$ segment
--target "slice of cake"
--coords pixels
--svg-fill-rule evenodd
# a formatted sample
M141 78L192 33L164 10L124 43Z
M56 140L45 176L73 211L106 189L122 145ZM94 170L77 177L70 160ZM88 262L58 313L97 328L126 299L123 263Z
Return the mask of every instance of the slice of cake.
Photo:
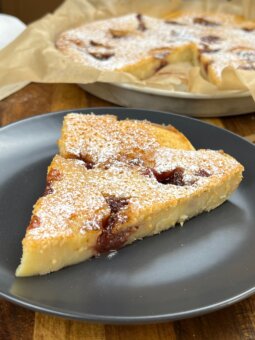
M48 170L47 183L44 195L36 202L31 220L23 240L23 255L19 266L16 272L16 276L26 276L50 273L66 266L81 262L93 256L115 250L144 237L156 234L201 213L215 208L226 200L237 187L241 181L243 168L236 160L220 151L202 150L197 151L172 149L166 146L157 146L154 150L152 156L148 147L139 154L144 160L131 162L131 157L117 159L126 146L116 148L117 152L112 155L110 144L105 143L110 149L106 167L105 158L100 164L100 157L105 156L106 151L103 147L101 131L89 129L90 133L84 137L79 150L90 150L95 163L89 168L87 160L69 159L56 155ZM96 143L93 153L90 149L83 149L83 144L92 136L98 136L100 142ZM66 147L67 155L72 156L77 151L76 144L65 144L62 138L62 147ZM148 151L150 155L150 160L148 164L143 154ZM88 121L101 119L95 116L87 116ZM107 120L115 118L103 117ZM70 115L68 120L74 116Z

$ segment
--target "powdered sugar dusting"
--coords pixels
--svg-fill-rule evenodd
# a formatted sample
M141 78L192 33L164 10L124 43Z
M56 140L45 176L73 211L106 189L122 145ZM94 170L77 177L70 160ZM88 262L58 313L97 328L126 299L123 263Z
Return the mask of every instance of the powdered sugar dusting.
M141 121L131 121L117 121L115 116L104 116L69 114L65 120L65 126L71 124L73 128L64 132L65 137L60 140L61 148L72 158L80 157L91 158L96 165L88 171L83 160L67 159L57 155L53 160L49 168L49 174L58 174L55 180L51 175L50 192L39 199L34 208L33 215L37 219L36 227L27 229L27 238L38 239L56 237L60 238L79 233L96 232L102 230L104 222L109 218L111 211L109 204L109 197L123 199L127 203L113 226L117 230L127 226L137 226L142 219L154 212L177 205L180 200L187 199L195 193L199 195L211 185L216 185L221 182L224 177L241 170L241 166L236 160L220 151L204 150L200 151L171 149L160 145L150 129L150 123ZM183 169L183 185L160 183L154 174L173 170L177 168ZM106 121L109 126L101 124ZM141 126L143 132L141 136Z
M75 230L82 232L86 229L94 230L98 229L102 219L109 214L109 208L105 201L104 197L94 188L86 182L86 169L83 162L78 160L66 160L59 156L55 156L49 169L57 169L61 174L61 180L51 182L52 193L40 198L36 204L34 209L33 214L39 218L41 224L36 228L28 229L27 236L34 238L61 237L65 237L72 234Z
M117 18L93 22L63 33L59 38L56 44L57 48L74 60L83 64L92 66L102 70L119 70L123 69L136 75L136 70L127 66L138 64L146 61L146 68L142 74L142 78L153 75L163 64L159 63L156 67L151 60L169 62L175 53L178 61L189 61L202 67L205 77L209 67L215 79L220 79L222 71L227 65L247 71L255 70L255 25L250 22L239 21L230 15L208 15L196 13L180 13L180 15L170 20L165 20L142 16L146 29L140 30L136 13Z
M132 120L117 121L115 116L110 116L82 115L76 114L70 114L65 117L63 131L59 144L61 155L82 158L93 162L97 165L102 163L106 163L113 159L116 160L129 159L133 161L135 158L142 159L149 161L154 151L159 145L152 132L153 127L149 122Z
M97 68L112 70L122 68L129 64L132 64L148 56L149 51L159 47L169 46L169 41L175 46L179 46L189 40L190 33L181 30L178 35L178 41L176 41L176 35L170 27L162 21L146 16L142 16L147 28L143 31L138 29L139 24L137 18L137 14L132 14L123 17L115 18L108 20L94 22L66 32L61 35L57 42L57 46L60 50L69 55L76 61L91 65ZM100 59L100 54L114 54L110 57ZM122 36L118 37L114 37L112 32L122 32ZM93 54L99 53L98 58ZM93 43L90 42L97 42L97 46Z

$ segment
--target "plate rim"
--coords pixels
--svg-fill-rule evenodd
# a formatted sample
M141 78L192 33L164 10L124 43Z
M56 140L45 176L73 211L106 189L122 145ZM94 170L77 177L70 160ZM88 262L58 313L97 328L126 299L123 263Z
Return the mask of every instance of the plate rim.
M65 319L81 321L88 321L93 323L104 324L144 324L157 323L171 321L176 321L205 315L225 308L233 304L241 301L251 296L255 293L255 286L231 298L206 306L183 312L179 312L173 313L163 314L155 316L115 316L117 315L110 316L95 314L91 314L72 312L66 312L60 309L46 306L42 304L37 305L29 302L22 298L18 299L10 295L5 294L0 291L0 297L6 300L22 307L26 308L35 312L39 312L60 317Z
M110 84L124 89L131 90L138 92L167 97L179 98L184 99L210 100L217 99L228 99L248 97L252 97L248 90L233 90L225 91L221 93L217 93L213 95L209 94L196 93L180 91L173 91L159 88L147 87L141 87L138 85L131 83L102 83L105 84ZM88 83L83 85L89 85Z
M5 299L11 302L34 311L42 312L48 314L75 320L86 321L98 323L119 324L137 324L157 322L162 322L172 320L180 320L206 314L214 311L219 310L248 297L255 293L255 281L253 286L231 297L209 305L175 313L171 313L148 316L122 316L91 314L65 311L62 309L56 308L39 303L32 303L25 299L15 297L10 293L8 294L0 290L0 297ZM133 111L161 113L171 117L171 116L181 120L191 120L197 123L208 126L213 129L220 130L242 141L255 148L255 145L241 136L222 127L219 127L192 117L182 116L177 114L161 111L142 109L128 108L106 106L102 107L96 107L78 108L56 111L42 114L15 121L0 128L0 134L6 130L29 121L39 120L45 118L68 114L73 112L78 113L92 113L98 111L98 115L102 111L106 110L119 111L125 111L128 115L128 111Z

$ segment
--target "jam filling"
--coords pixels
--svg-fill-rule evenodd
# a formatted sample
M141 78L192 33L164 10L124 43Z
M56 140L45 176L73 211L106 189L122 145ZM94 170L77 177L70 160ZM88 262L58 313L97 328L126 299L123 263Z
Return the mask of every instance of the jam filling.
M80 160L84 162L84 166L85 166L87 170L93 169L95 167L96 163L91 160L89 156L84 156L80 154L81 155L77 158Z
M47 182L51 183L51 182L60 180L62 179L62 175L60 171L56 169L52 168L49 172L47 176Z
M244 30L242 31L249 32L253 32L255 29L253 28L244 27L240 29Z
M31 218L29 226L28 225L27 230L38 228L40 225L40 218L38 216L34 215Z
M62 175L60 171L56 169L52 168L49 172L47 176L46 185L45 192L44 190L43 196L45 196L53 193L54 191L52 187L52 183L55 181L58 181L62 179Z
M131 232L131 228L115 233L113 231L114 226L119 222L124 222L125 218L120 214L123 210L128 204L128 199L124 198L120 198L112 196L106 198L106 202L107 202L110 208L110 214L107 218L103 220L102 225L102 231L101 235L97 238L96 251L99 253L105 253L111 251L120 249L124 245L128 238Z
M213 61L208 61L204 63L204 70L207 74L208 73L210 65L213 64Z
M220 24L206 19L199 17L197 17L193 19L193 23L195 24L199 24L201 25L214 27L215 26L220 26Z
M155 70L155 73L159 72L161 69L168 65L168 62L166 60L162 59L161 61L160 59L160 64L158 66Z
M184 178L184 169L180 167L176 167L175 169L159 173L159 172L152 168L147 168L141 173L145 176L149 176L150 177L154 176L159 183L164 184L170 184L174 185L179 186L191 185L195 183L195 181L192 181L185 183ZM212 175L204 169L199 169L195 174L196 176L203 177L209 177Z
M199 169L195 174L196 176L205 177L210 177L211 175L211 174L207 172L207 171L203 169Z
M221 38L215 35L209 35L201 37L201 41L207 43L217 43L221 41Z
M199 49L200 53L216 53L220 51L220 48L214 49L216 48L212 48L208 45L204 43L200 44L202 45L202 48Z
M138 21L138 25L137 29L140 31L145 31L147 28L143 19L143 16L141 14L137 14L136 17Z
M184 186L185 184L183 177L184 173L184 169L180 167L176 167L176 168L172 170L166 171L160 173L153 169L153 173L157 181L162 184L170 184L178 186Z
M166 185L166 184L170 184L178 186L182 186L186 185L184 181L184 169L180 167L176 167L175 169L166 171L160 173L156 170L152 168L147 168L143 171L143 175L151 177L154 176L159 183Z
M110 196L106 198L106 202L107 202L110 208L112 214L118 214L120 210L124 208L124 207L128 205L128 199L124 198L120 198L112 196Z
M95 165L95 163L93 162L91 162L83 160L84 164L84 165L87 169L88 170L93 169Z
M53 193L54 191L52 187L51 188L51 183L48 183L47 181L46 185L45 192L44 190L43 196L46 196Z
M178 25L182 26L185 24L178 22L169 20L165 20L166 25L167 24Z
M159 49L154 49L150 51L150 53L154 58L160 62L158 66L155 69L155 73L162 69L164 67L168 65L168 60L167 62L166 58L170 53L171 51L167 48L157 48Z
M105 53L99 52L88 52L90 55L96 59L100 60L102 61L107 60L114 56L114 53L106 52Z
M90 45L92 46L97 47L112 48L108 45L106 45L102 43L97 42L93 40L90 40Z

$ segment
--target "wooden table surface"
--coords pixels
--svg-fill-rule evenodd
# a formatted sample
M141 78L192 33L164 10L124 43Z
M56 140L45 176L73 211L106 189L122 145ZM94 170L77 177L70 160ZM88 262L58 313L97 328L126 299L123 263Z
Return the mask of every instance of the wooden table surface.
M27 310L4 300L0 299L0 340L16 339L21 340L37 339L42 340L74 339L95 340L141 340L150 339L154 340L177 339L202 339L227 339L231 340L242 339L255 339L255 296L221 310L204 316L179 321L160 324L122 326L102 325L67 320ZM113 105L86 93L75 85L59 84L31 84L18 92L0 102L0 126L31 116L64 109ZM211 123L226 128L243 136L248 136L253 140L255 131L255 113L241 116L218 119L205 119Z

